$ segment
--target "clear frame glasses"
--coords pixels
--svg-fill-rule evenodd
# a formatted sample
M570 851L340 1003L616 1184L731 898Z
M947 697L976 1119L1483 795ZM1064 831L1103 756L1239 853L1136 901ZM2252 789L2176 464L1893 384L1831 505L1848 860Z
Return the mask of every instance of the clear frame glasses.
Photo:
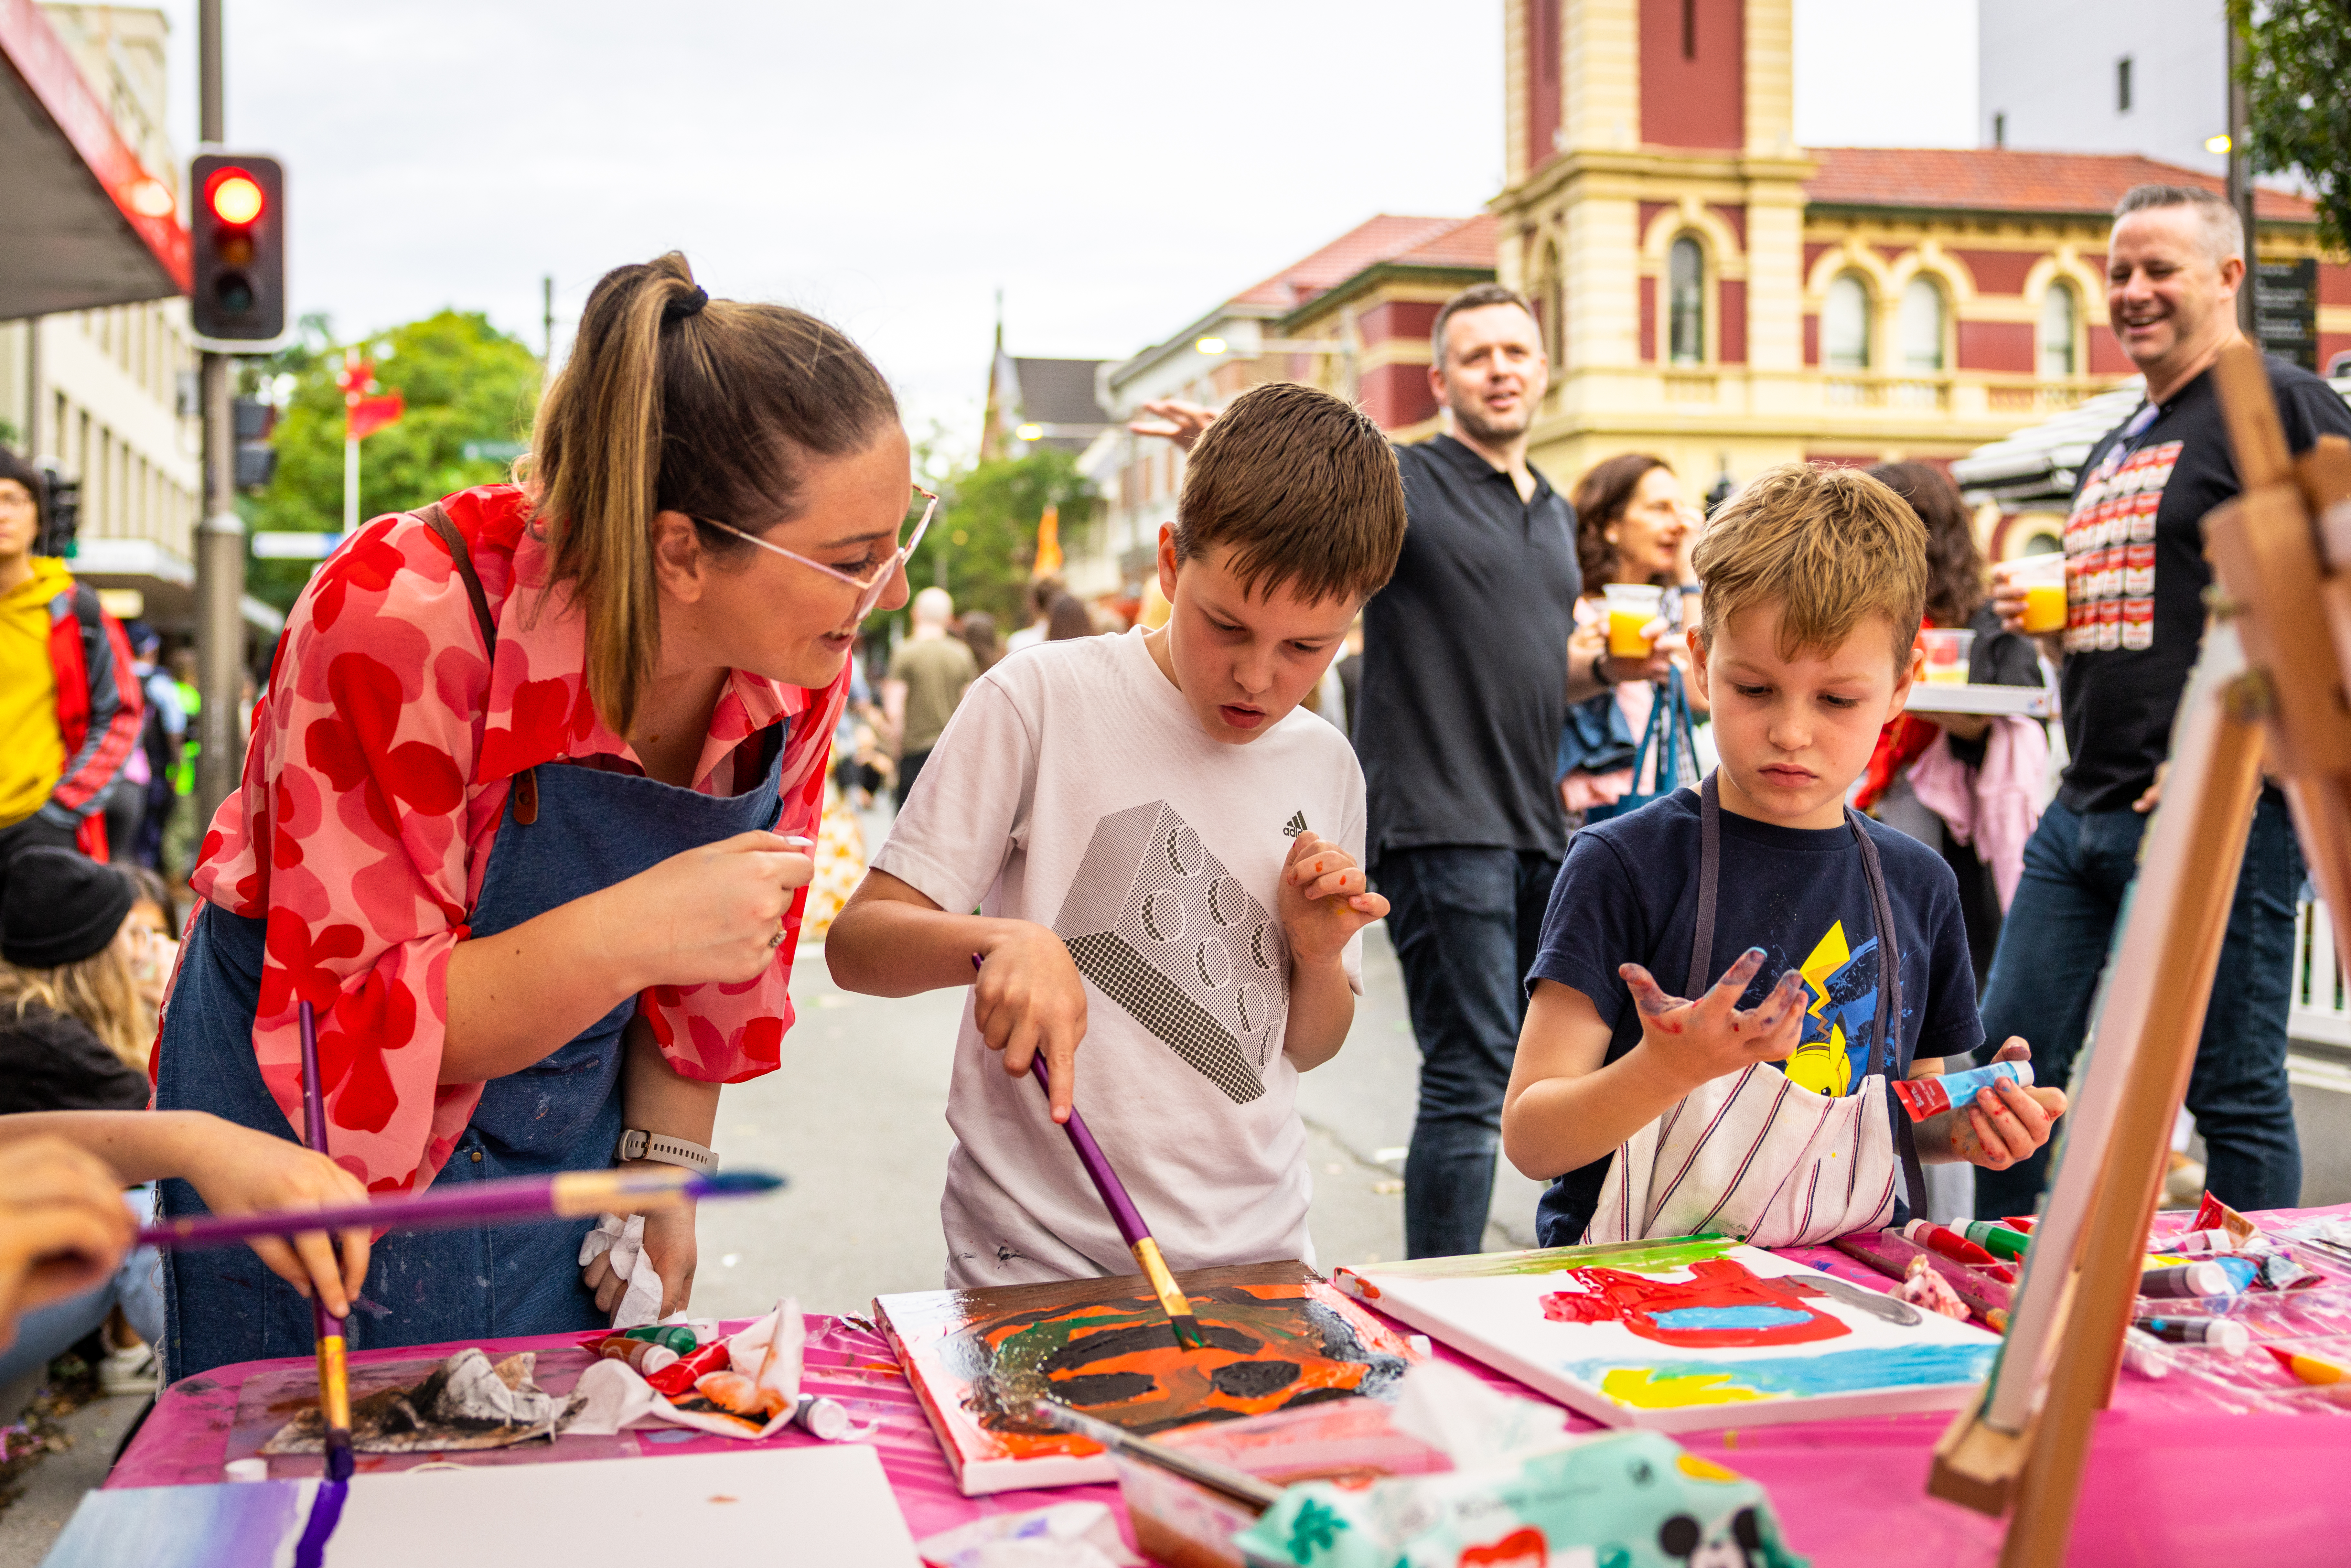
M877 568L869 578L858 578L766 540L717 519L697 517L695 520L720 529L854 587L859 591L852 618L861 622L873 608L893 577L918 547L939 504L939 496L917 485L913 487L915 493L926 497L927 503L914 530L905 544Z

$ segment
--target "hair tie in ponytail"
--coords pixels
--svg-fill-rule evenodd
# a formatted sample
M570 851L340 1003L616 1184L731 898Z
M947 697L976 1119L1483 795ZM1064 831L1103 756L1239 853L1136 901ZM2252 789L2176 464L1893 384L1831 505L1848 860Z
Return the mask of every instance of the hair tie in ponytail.
M708 302L709 297L705 289L697 286L687 295L671 299L664 305L661 322L664 325L699 314Z

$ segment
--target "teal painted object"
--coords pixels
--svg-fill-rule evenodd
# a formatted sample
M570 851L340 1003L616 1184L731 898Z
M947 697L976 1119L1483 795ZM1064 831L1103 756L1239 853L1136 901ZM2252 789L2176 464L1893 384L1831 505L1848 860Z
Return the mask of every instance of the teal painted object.
M1352 1490L1320 1481L1294 1485L1250 1528L1233 1538L1252 1568L1456 1568L1464 1561L1566 1563L1585 1554L1599 1568L1685 1568L1689 1562L1743 1563L1750 1568L1808 1568L1789 1548L1762 1487L1687 1451L1661 1433L1625 1432L1596 1437L1501 1467L1390 1479Z

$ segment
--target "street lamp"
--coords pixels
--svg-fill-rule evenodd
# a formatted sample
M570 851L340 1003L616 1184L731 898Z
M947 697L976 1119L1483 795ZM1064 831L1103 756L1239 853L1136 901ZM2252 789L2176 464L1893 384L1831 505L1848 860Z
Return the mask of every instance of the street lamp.
M1019 440L1025 442L1035 442L1042 438L1044 432L1042 424L1033 422L1029 422L1018 425L1014 433Z
M1196 348L1202 354L1214 356L1225 353L1228 346L1224 339L1215 337L1203 337L1196 341Z

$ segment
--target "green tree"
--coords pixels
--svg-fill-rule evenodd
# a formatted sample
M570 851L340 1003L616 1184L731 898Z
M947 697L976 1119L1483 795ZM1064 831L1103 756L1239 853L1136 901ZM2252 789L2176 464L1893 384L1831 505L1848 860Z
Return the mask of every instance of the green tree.
M270 438L278 458L276 476L247 509L251 528L282 531L340 531L343 515L345 405L338 382L349 347L374 362L378 386L402 392L406 409L402 418L361 443L360 515L363 519L426 504L455 490L507 477L507 463L464 456L467 442L518 442L527 436L539 391L542 366L523 342L496 330L480 312L446 311L345 344L336 342L324 317L304 318L297 343L257 367L251 380L278 393L278 420ZM251 591L280 608L290 607L314 563L256 559L247 568Z
M2229 19L2249 40L2239 72L2248 90L2251 122L2248 152L2257 173L2298 172L2316 191L2320 243L2331 252L2351 248L2351 0L2229 0Z
M1048 505L1059 507L1060 536L1065 551L1071 550L1091 524L1094 502L1091 485L1078 471L1074 455L1050 448L979 463L954 471L943 485L940 510L908 570L915 587L935 583L949 588L960 610L983 609L997 617L1000 629L1009 632L1024 619L1023 599L1034 561L1039 523Z

